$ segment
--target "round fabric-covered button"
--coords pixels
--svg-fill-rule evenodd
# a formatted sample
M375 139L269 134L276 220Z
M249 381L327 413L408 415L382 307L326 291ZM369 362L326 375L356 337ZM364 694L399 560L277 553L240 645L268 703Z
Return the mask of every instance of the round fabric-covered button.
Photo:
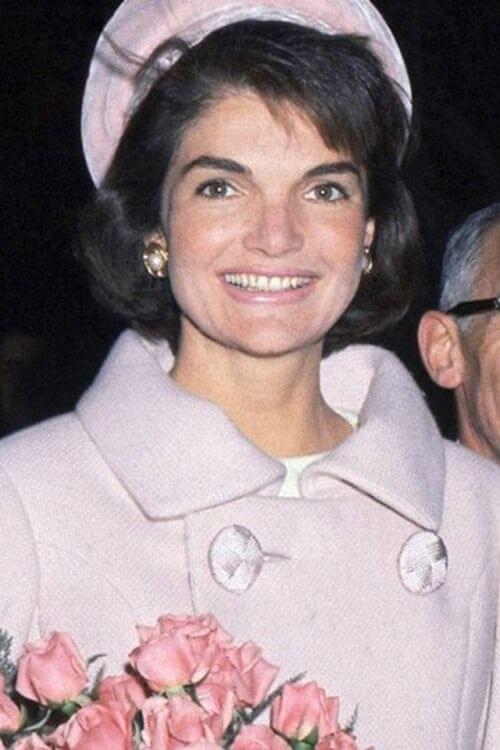
M259 575L265 559L265 555L256 537L245 527L238 525L234 525L225 528L218 532L211 543L208 554L211 573L215 580L227 590L237 593L243 592L251 587Z
M398 560L399 572L402 583L410 592L417 594L430 594L444 584L447 572L448 562L447 551L443 541L436 533L429 531L422 531L412 535L403 546Z

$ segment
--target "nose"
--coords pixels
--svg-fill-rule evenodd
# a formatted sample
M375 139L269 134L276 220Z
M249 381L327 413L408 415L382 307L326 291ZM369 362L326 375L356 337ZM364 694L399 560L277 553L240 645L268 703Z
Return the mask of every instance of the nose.
M278 202L268 203L263 201L254 215L251 219L251 224L244 239L244 245L249 250L256 251L269 256L278 256L299 251L303 245L303 237L294 214L293 207L288 200Z

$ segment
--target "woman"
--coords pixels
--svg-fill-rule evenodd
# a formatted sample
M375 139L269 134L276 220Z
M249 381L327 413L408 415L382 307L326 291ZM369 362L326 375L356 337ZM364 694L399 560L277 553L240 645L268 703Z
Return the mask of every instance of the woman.
M26 583L6 596L5 617L20 641L32 630L69 629L89 654L106 650L114 667L132 642L135 621L152 622L160 612L212 611L238 639L255 639L287 677L301 670L342 696L346 719L359 705L358 740L382 750L493 748L500 729L493 662L497 608L496 468L442 440L411 378L390 353L355 343L401 317L410 301L418 265L418 243L411 203L399 176L408 135L407 100L362 38L316 30L324 6L312 22L299 0L266 19L247 6L231 10L215 1L209 9L220 21L200 34L199 8L181 3L169 11L182 28L196 19L193 45L166 41L140 71L132 103L99 88L105 66L100 44L87 92L84 125L87 156L99 190L84 219L82 255L101 299L130 323L76 411L5 441L0 452L4 477L2 495L16 543L7 553L25 568ZM161 33L150 5L129 0L121 9L104 40L118 52L111 76L130 60L121 50L120 28L144 41L145 27ZM106 106L130 117L117 147ZM351 3L328 5L333 18L341 8L353 32L362 29ZM404 82L404 71L386 42L387 67ZM373 32L387 41L389 32L374 14ZM111 131L99 131L95 118L110 122ZM375 12L363 3L364 19Z

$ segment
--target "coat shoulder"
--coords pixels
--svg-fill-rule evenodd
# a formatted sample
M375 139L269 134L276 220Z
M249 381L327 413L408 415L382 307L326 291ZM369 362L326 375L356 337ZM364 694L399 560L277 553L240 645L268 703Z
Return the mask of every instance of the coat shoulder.
M95 445L75 413L67 413L38 424L9 436L0 442L0 473L4 474L12 490L16 493L24 507L34 528L39 529L43 518L43 526L48 525L54 514L59 514L62 504L75 497L75 491L80 498L82 492L78 493L78 487L86 488L98 482L100 477L107 477L109 471Z
M35 535L30 517L18 488L6 470L0 464L0 516L2 520L0 527L0 627L13 638L12 649L12 656L17 657L20 653L22 645L36 632L35 617L38 598L40 572ZM30 471L27 466L24 471Z
M41 582L46 572L43 568L42 553L48 541L57 547L58 539L64 538L54 530L64 523L63 505L70 506L69 515L79 519L78 506L75 500L75 487L82 483L88 486L92 478L96 477L102 460L75 413L67 413L15 433L0 441L0 510L2 521L0 525L0 625L14 637L14 651L17 656L22 644L38 634L38 611Z
M480 456L460 444L445 440L445 454L447 473L447 481L456 490L460 490L460 494L467 494L472 498L481 498L496 501L500 505L500 466L495 463Z
M15 433L0 441L0 468L9 476L10 480L17 488L24 487L30 477L34 484L40 484L53 473L59 474L64 466L77 468L85 454L85 444L92 445L91 441L74 412L70 412L50 419Z

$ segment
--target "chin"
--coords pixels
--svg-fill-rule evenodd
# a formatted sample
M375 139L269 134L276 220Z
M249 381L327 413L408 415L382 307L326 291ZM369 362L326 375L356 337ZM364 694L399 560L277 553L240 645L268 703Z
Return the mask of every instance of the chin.
M294 352L309 351L319 346L321 349L324 335L311 336L302 338L282 335L271 336L265 335L233 339L235 340L225 342L227 347L257 358L273 358L290 354Z
M240 321L230 321L231 325L226 326L218 325L199 325L192 318L183 317L181 332L185 339L193 343L196 338L200 337L230 351L235 351L259 358L270 358L287 355L293 352L310 351L317 347L321 348L327 330L313 330L309 329L301 331L296 327L292 328L282 325L273 325L271 321L259 322L253 321L251 325L244 324Z

